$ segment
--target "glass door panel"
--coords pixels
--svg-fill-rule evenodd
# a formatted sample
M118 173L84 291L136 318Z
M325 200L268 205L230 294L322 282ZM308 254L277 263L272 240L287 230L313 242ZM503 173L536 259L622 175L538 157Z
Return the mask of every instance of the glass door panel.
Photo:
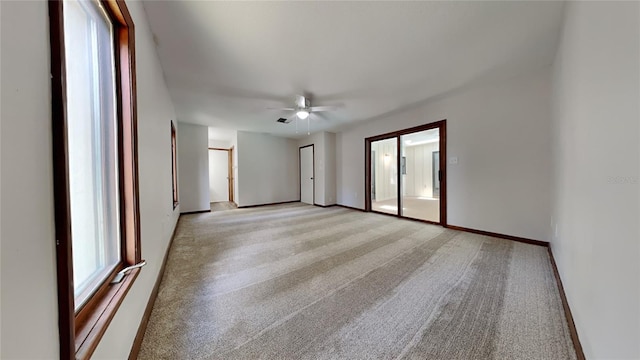
M371 209L374 211L398 215L398 194L397 141L397 137L385 139L371 142Z
M439 179L440 173L439 159L440 143L439 128L435 128L401 136L401 171L402 215L406 217L435 222L440 222L440 183Z

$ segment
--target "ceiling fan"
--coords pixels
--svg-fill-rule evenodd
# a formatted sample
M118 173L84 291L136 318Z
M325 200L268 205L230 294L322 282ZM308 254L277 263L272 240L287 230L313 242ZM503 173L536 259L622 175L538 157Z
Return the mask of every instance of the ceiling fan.
M288 111L293 111L294 113L286 118L281 118L277 120L277 122L284 123L288 124L296 118L302 120L308 119L312 113L336 110L339 107L335 106L311 106L311 102L309 98L302 95L297 95L295 98L295 107L281 108L269 108L274 109Z

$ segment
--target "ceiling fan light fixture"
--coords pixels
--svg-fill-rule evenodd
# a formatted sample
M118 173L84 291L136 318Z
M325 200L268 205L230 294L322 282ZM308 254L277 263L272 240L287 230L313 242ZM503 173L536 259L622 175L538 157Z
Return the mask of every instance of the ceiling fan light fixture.
M303 120L307 118L309 116L309 112L305 110L300 110L295 114L297 115L299 119Z

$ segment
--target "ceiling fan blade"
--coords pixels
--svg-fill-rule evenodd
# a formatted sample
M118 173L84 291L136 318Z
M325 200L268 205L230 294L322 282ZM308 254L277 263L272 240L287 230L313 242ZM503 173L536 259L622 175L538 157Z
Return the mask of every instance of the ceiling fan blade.
M312 116L316 119L318 119L325 122L329 121L325 114L317 113L311 113L310 116Z
M311 112L315 112L332 111L336 110L340 107L336 106L314 106L310 108Z
M269 107L265 109L271 110L275 110L292 111L296 109L292 108L285 108L273 107Z

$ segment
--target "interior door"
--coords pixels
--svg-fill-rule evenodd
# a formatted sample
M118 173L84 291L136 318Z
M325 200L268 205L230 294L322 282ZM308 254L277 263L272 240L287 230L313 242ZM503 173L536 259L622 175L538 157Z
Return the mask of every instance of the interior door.
M299 148L300 170L300 180L301 202L313 205L314 203L314 147L312 145Z
M218 202L229 201L228 163L229 159L228 151L222 150L217 150L209 149L209 180L210 202Z

